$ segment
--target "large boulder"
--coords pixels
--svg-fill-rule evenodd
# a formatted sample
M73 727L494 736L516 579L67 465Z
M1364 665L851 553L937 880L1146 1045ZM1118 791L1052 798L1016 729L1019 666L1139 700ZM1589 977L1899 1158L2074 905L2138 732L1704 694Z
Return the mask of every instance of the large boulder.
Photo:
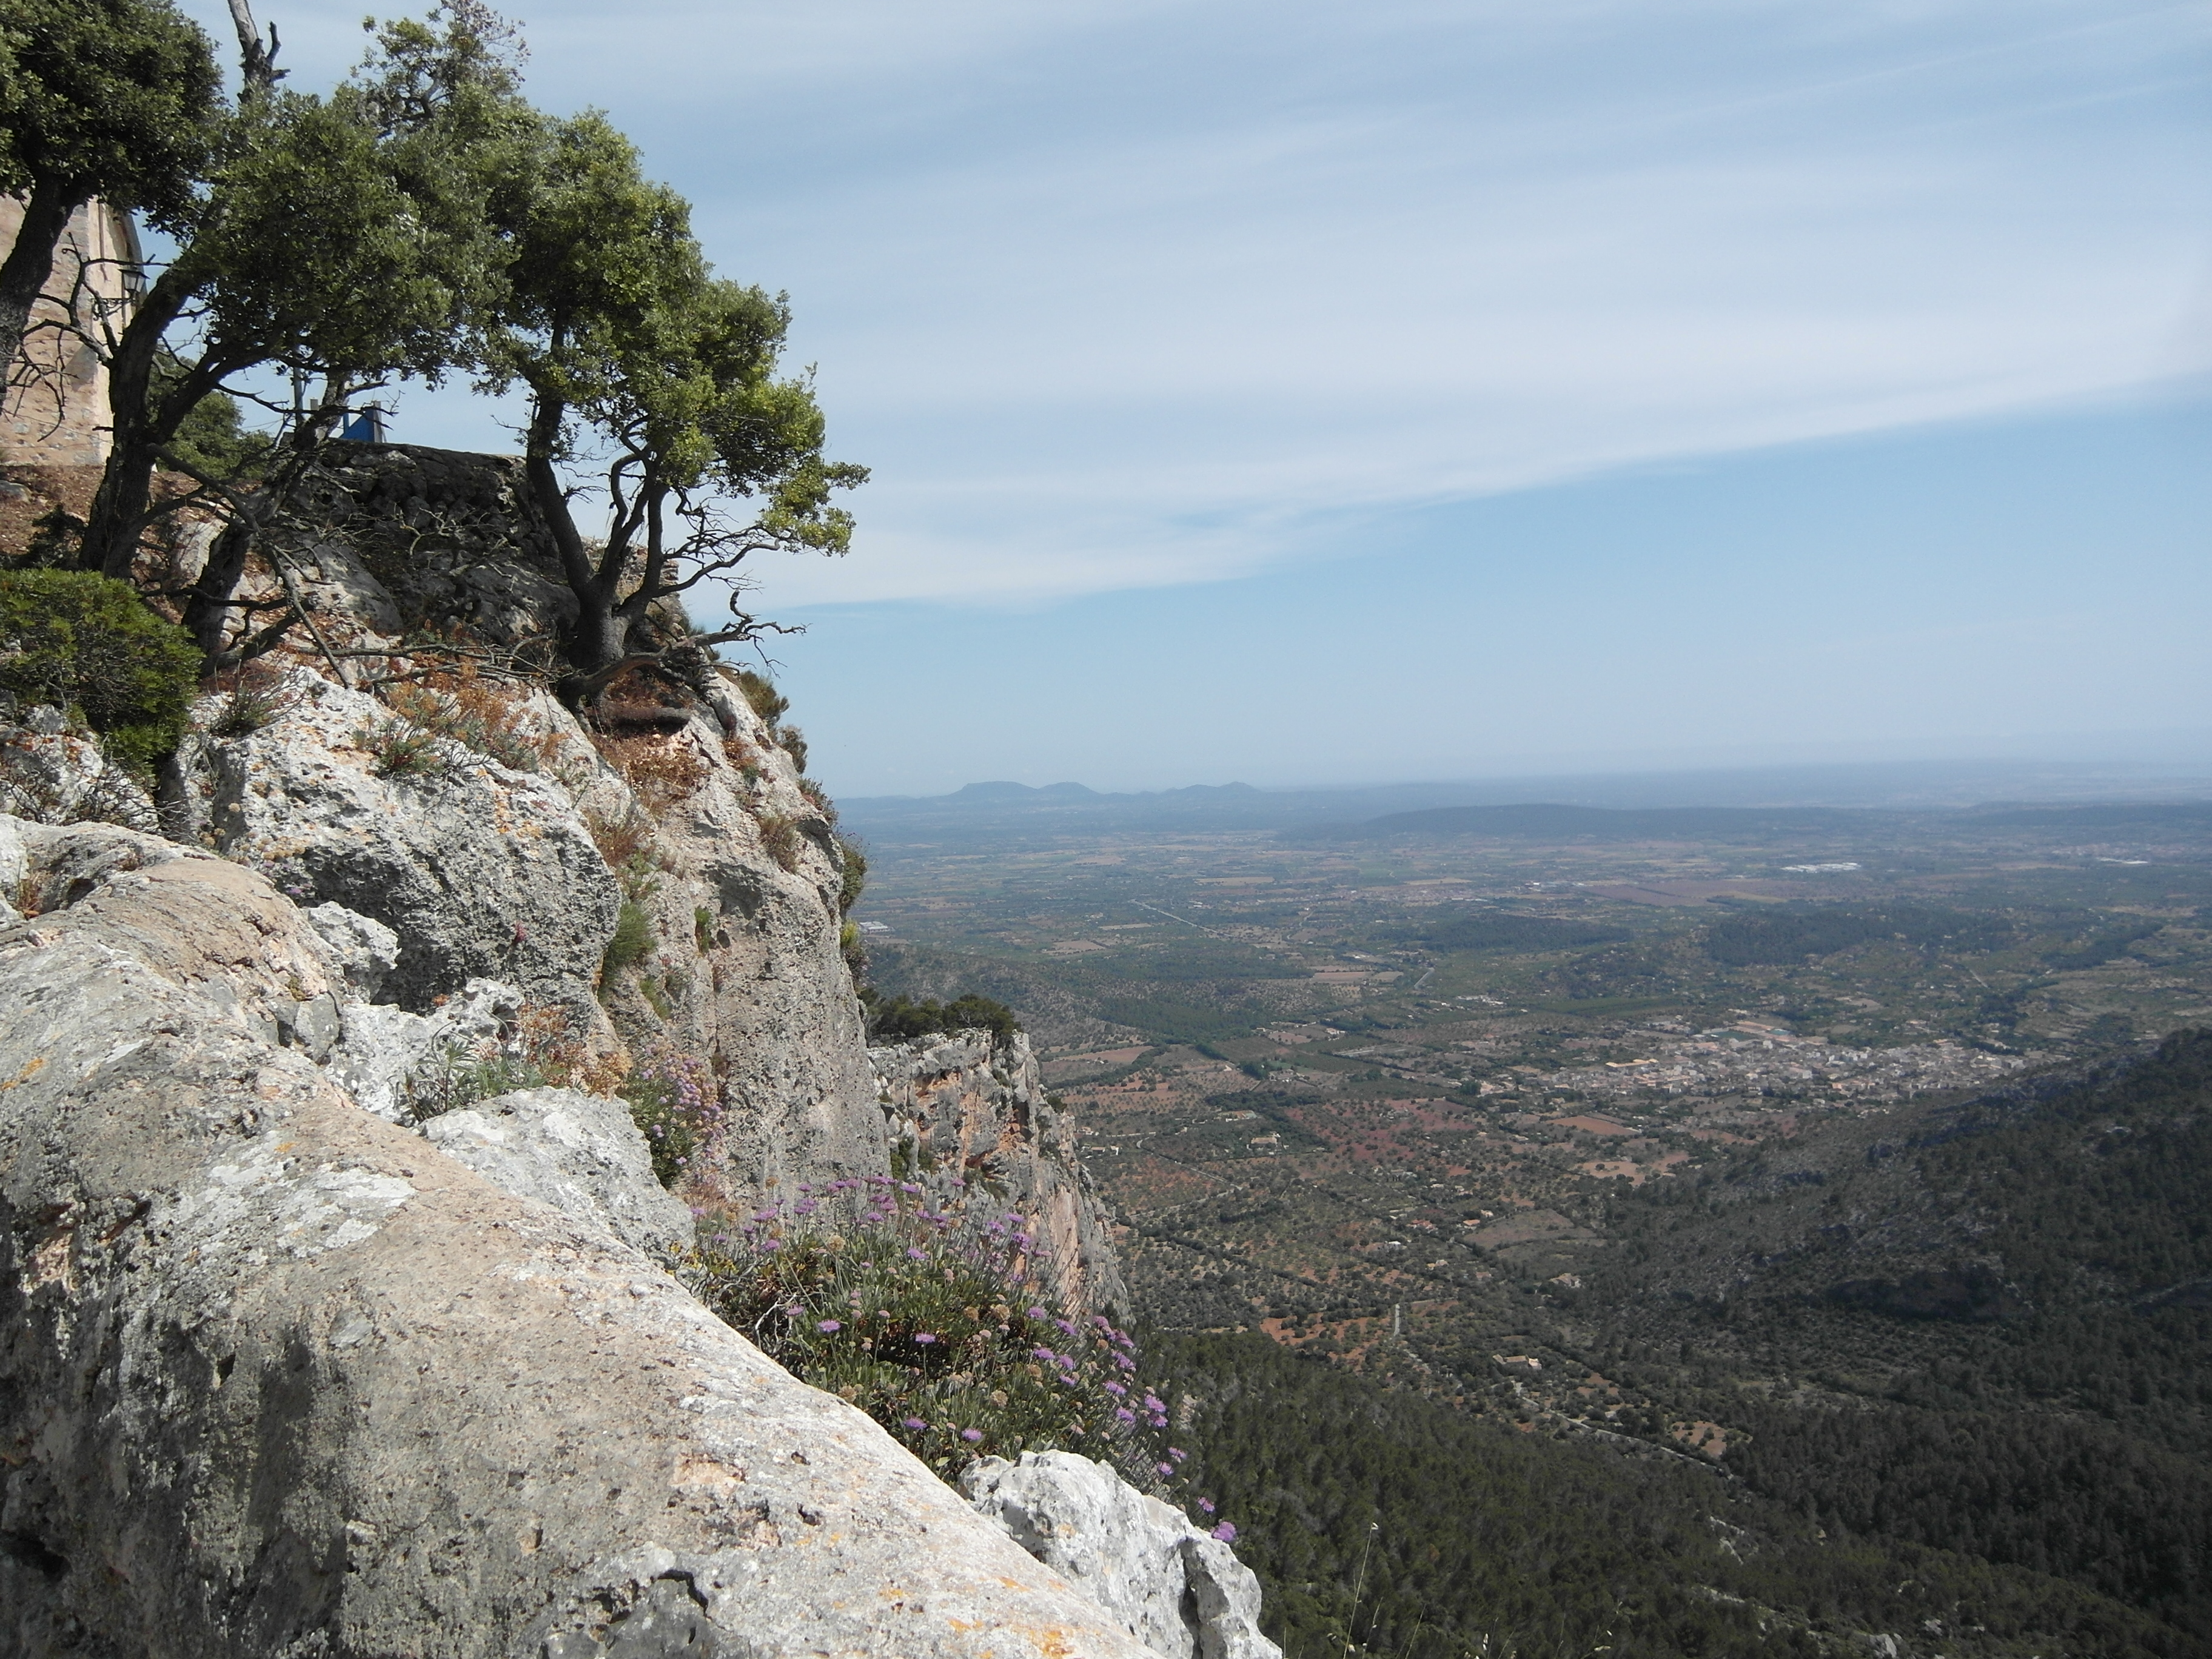
M331 902L380 922L398 934L398 954L382 986L390 1000L420 1012L476 976L514 982L534 1001L566 1007L586 1027L599 1019L592 992L623 901L620 890L569 795L549 777L510 769L449 739L436 739L412 760L395 764L393 741L410 735L404 723L374 699L296 670L270 700L277 717L256 732L214 745L213 827L221 851L257 866L301 902Z
M330 989L324 949L297 908L252 871L109 830L82 856L67 833L14 832L32 915L0 930L0 1651L35 1659L635 1659L829 1653L915 1659L1142 1659L1141 1644L959 1498L859 1411L778 1370L643 1255L550 1206L507 1194L412 1132L362 1112L304 1053L269 1042L261 1006Z
M689 1242L694 1227L689 1209L663 1188L654 1176L649 1147L625 1103L567 1089L541 1088L509 1092L430 1119L422 1127L424 1136L441 1152L511 1194L547 1203L574 1219L599 1225L612 1238L651 1253L668 1250Z
M1110 1467L1071 1452L1024 1452L1017 1463L996 1457L981 1460L962 1476L962 1486L978 1510L997 1522L1033 1557L1060 1571L1162 1659L1280 1659L1280 1650L1260 1632L1261 1590L1256 1578L1224 1540L1202 1531L1176 1509L1129 1486Z

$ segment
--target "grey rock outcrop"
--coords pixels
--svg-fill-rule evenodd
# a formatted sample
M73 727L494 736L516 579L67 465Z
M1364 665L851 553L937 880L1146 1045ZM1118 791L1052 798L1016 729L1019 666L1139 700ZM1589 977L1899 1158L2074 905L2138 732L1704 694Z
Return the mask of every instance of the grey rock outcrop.
M334 902L327 902L306 909L306 918L325 945L354 1000L374 1003L398 960L398 935L382 923Z
M651 1254L687 1243L694 1230L690 1211L656 1180L647 1145L626 1103L565 1089L541 1088L510 1092L429 1119L421 1132L440 1151L510 1194L544 1202L578 1222L599 1225L612 1238Z
M879 1101L890 1126L894 1160L902 1174L949 1205L979 1191L1030 1218L1038 1230L1062 1294L1082 1309L1126 1310L1129 1302L1103 1201L1081 1163L1075 1121L1051 1102L1025 1033L1018 1031L1002 1045L988 1030L974 1030L870 1048Z
M335 1080L364 1109L389 1121L404 1122L420 1107L435 1107L434 1095L447 1075L469 1065L487 1050L495 1056L524 1007L524 997L518 987L477 978L424 1016L391 1005L353 1003L340 1011L341 1036L330 1054L316 1057L328 1065Z
M599 1018L592 991L615 926L622 895L570 796L549 777L511 770L448 739L435 739L420 772L380 776L378 735L407 728L377 701L297 669L286 678L276 719L256 732L214 746L212 822L220 850L255 865L302 902L329 901L381 922L398 936L398 956L383 986L392 1000L419 1012L475 976L515 982L534 1001L563 1006L584 1026Z
M1141 1644L966 1504L857 1410L781 1372L641 1255L547 1205L506 1194L413 1133L361 1111L305 1054L270 1042L261 1007L333 993L326 950L295 907L249 870L123 833L13 830L20 884L38 914L0 928L0 1650L31 1659L520 1659L823 1654L1017 1659L1139 1659Z
M590 786L586 801L603 819L650 822L653 884L639 902L651 920L651 947L635 966L611 976L601 994L635 1054L669 1051L708 1060L726 1093L723 1133L692 1176L702 1199L747 1209L804 1182L879 1174L888 1170L888 1149L850 972L840 951L842 856L827 821L767 724L717 676L710 707L634 706L608 715L599 744L613 775Z
M88 821L109 823L149 833L160 828L153 799L131 775L106 758L96 743L68 732L60 711L42 704L23 713L21 724L0 723L0 811L55 826Z
M1280 1659L1280 1650L1259 1632L1261 1591L1255 1577L1223 1541L1204 1533L1173 1506L1132 1488L1108 1466L1069 1452L1024 1453L1018 1462L985 1458L964 1474L961 1485L978 1510L1000 1523L1030 1554L1060 1572L1162 1659Z

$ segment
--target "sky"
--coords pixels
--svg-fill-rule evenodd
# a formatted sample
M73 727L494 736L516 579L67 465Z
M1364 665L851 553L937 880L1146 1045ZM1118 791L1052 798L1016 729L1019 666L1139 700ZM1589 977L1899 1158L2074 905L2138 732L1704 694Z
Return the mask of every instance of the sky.
M2096 0L818 0L808 5L544 3L524 7L531 95L550 110L603 107L695 207L695 226L720 271L791 295L791 363L814 367L836 455L870 465L851 555L767 565L747 605L806 628L772 651L824 781L846 794L939 793L985 777L1143 789L1198 782L1343 783L1601 767L2008 754L2212 753L2203 623L2212 594L2212 7ZM301 87L325 85L360 54L359 3L260 3ZM395 437L507 449L498 408L447 392L401 398ZM186 0L221 40L228 20L217 0Z

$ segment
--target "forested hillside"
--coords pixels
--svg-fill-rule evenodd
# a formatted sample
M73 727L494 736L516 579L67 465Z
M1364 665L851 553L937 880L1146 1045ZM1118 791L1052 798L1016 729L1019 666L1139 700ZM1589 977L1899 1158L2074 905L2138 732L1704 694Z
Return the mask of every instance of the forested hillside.
M1175 1338L1156 1346L1197 1405L1188 1431L1194 1484L1237 1519L1240 1552L1267 1583L1270 1626L1293 1659L1350 1651L1441 1659L1468 1654L1690 1656L1867 1654L1870 1638L1892 1637L1899 1654L2183 1656L2206 1651L2201 1638L2063 1580L1820 1519L1702 1462L1656 1449L1522 1433L1247 1335Z

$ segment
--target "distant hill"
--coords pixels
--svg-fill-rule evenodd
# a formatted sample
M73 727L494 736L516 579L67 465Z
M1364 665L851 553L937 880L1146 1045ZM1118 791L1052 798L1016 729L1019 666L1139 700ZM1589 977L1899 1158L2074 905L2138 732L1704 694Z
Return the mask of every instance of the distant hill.
M1405 835L1433 836L1468 835L1562 842L1586 840L1723 839L1797 831L1832 831L1864 823L1872 814L1865 809L1814 808L1692 807L1626 810L1554 803L1448 806L1389 814L1358 823L1321 825L1293 834L1301 841L1358 841Z
M866 840L891 848L902 842L1022 845L1076 834L1273 830L1316 841L1469 833L1535 839L1638 839L1836 830L1876 813L1973 811L1982 822L2148 831L2212 823L2212 781L2125 768L1954 762L1463 780L1340 787L1260 788L1241 781L1146 792L1105 792L1072 781L1036 787L1007 780L978 781L942 796L841 796L842 820Z

